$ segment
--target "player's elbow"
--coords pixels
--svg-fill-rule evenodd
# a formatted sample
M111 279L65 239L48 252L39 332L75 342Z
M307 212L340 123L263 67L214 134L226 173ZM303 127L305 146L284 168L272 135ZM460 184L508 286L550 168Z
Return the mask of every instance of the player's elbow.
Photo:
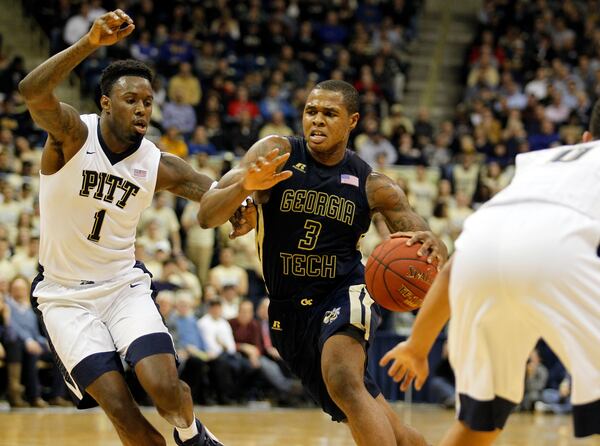
M26 77L20 81L18 85L18 90L21 96L26 100L31 100L36 94L36 90L33 86L28 77Z

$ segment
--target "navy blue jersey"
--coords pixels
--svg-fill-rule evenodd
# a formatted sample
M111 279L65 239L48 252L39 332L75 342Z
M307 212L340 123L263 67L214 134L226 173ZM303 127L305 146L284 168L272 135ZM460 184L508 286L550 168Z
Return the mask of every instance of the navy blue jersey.
M350 281L362 283L364 274L358 243L362 235L368 230L371 218L365 187L371 168L352 151L347 150L344 159L335 166L326 166L313 159L309 152L304 138L288 137L293 149L284 169L293 171L293 176L272 188L269 201L258 208L257 240L265 281L270 297L275 300L298 298L320 299Z

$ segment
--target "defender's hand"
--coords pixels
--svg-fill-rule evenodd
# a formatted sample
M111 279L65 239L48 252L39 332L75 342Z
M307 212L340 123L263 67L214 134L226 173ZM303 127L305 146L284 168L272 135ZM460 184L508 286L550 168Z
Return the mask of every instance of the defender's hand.
M388 375L393 378L395 382L403 381L400 387L402 391L406 391L410 386L413 381L416 377L415 386L417 390L421 389L429 373L427 354L422 354L414 350L410 345L409 341L405 341L400 343L395 347L386 353L380 361L379 365L383 367L387 365L390 361L393 361L392 365L388 371Z
M133 21L127 14L120 9L106 13L96 19L88 33L89 42L93 45L100 46L109 46L114 44L131 34L135 28ZM126 26L122 27L124 23Z
M248 199L245 204L239 207L233 216L229 220L233 226L233 230L229 234L229 239L234 239L243 235L253 230L256 226L257 211L254 202L250 199Z
M262 190L269 189L278 183L287 179L292 176L292 172L288 170L284 171L278 173L279 168L284 165L291 153L279 154L279 149L274 149L264 157L260 157L248 167L243 183L243 188L249 191Z
M411 246L415 243L421 243L422 245L417 254L420 256L427 256L428 263L432 263L437 262L438 271L447 259L447 250L439 238L430 231L417 231L415 232L398 232L391 235L391 238L409 237L409 239L406 243L407 246Z

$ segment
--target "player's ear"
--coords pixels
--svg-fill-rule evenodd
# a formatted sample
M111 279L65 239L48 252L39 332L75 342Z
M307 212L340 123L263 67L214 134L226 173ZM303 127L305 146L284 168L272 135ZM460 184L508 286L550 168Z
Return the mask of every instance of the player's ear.
M351 114L349 118L350 124L349 122L350 131L354 130L355 126L356 127L360 117L360 114L358 112Z
M586 143L592 141L593 139L591 132L587 131L585 131L582 137L582 142Z
M102 111L104 111L108 113L110 113L111 107L111 103L110 98L106 95L102 95L100 99L100 104Z

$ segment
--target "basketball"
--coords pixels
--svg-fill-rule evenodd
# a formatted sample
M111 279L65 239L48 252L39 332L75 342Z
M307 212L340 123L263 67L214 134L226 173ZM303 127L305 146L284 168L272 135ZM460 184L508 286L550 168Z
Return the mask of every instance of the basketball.
M374 300L383 307L391 311L402 312L410 311L420 308L425 296L437 273L437 264L428 264L426 256L418 256L417 252L422 244L416 243L407 247L408 236L400 238L392 238L383 242L376 247L368 259L365 274L365 282L369 293Z

